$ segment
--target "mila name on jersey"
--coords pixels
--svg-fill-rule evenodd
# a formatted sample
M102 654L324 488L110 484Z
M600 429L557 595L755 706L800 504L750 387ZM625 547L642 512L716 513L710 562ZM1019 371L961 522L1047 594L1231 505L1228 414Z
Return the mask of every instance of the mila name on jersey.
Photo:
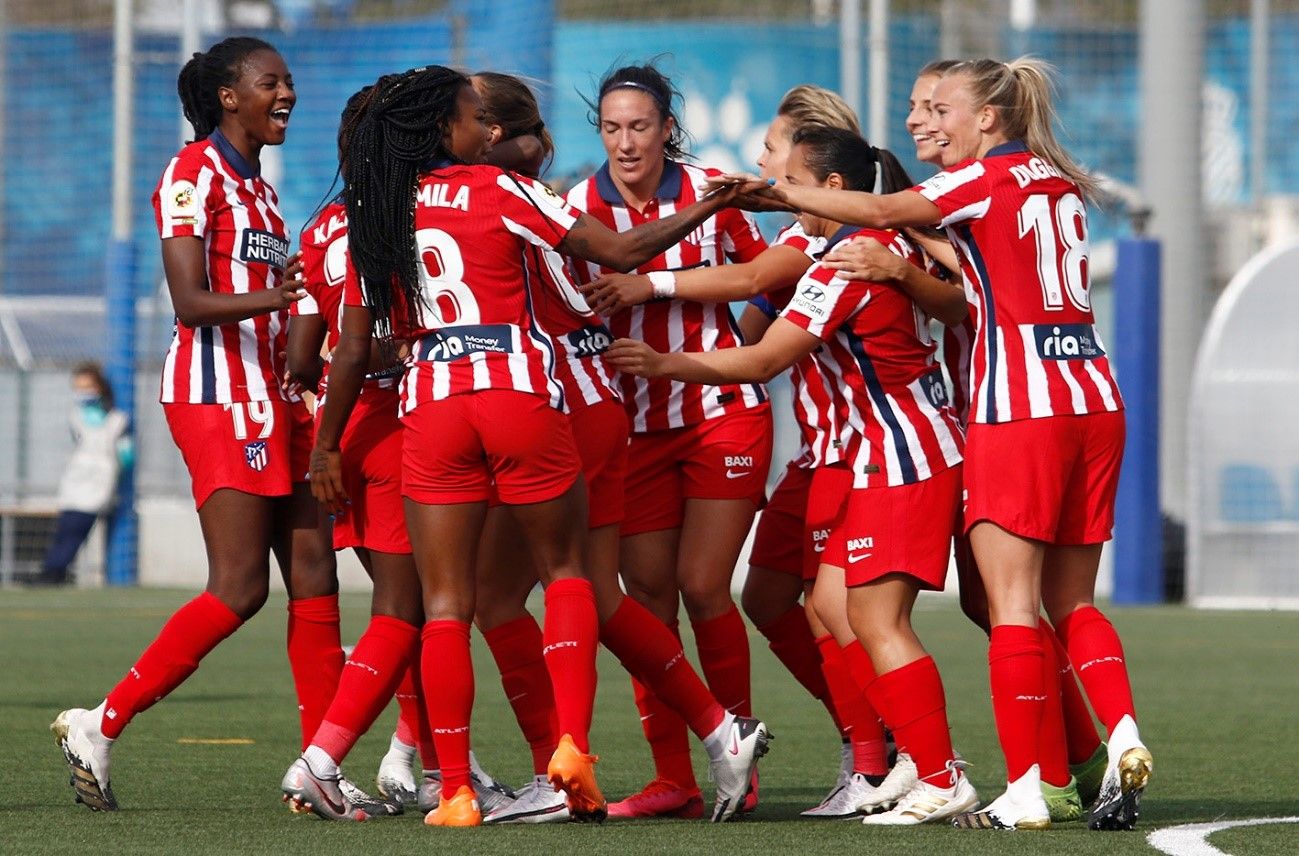
M427 207L455 208L465 212L469 212L469 188L463 185L456 187L453 195L451 186L443 184L424 183L419 188L417 200L419 205Z
M276 268L283 269L286 263L290 244L287 239L268 231L247 228L243 233L239 257L243 262L266 264Z

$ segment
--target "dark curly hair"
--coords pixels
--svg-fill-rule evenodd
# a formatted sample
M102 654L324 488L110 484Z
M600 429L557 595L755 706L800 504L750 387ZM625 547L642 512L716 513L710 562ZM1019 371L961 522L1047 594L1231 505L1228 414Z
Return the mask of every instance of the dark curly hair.
M261 51L279 52L269 42L253 37L231 37L212 45L207 52L196 52L186 63L178 75L177 88L184 116L194 129L196 140L206 139L219 125L224 112L217 95L219 88L230 86L238 80L243 63L251 54Z

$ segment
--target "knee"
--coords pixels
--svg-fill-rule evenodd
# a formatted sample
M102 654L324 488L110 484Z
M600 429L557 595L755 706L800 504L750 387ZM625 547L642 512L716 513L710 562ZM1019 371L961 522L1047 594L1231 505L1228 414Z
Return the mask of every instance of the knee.
M232 586L209 585L208 591L219 599L244 621L251 619L264 605L268 598L269 587L267 582L264 578L259 584Z
M286 582L295 597L308 597L325 596L337 593L338 589L336 556L330 545L315 543L315 539L311 539L307 545L294 544L289 572Z
M468 623L474 619L474 595L472 591L464 591L448 588L435 588L431 590L424 590L423 597L424 617L426 621L443 620L450 620Z
M746 585L741 595L741 605L745 614L756 627L763 627L778 619L799 603L799 598L796 594L792 599L783 592L777 593L767 589Z
M724 614L734 606L728 585L715 582L709 583L693 579L682 587L681 596L687 612L692 620L707 620Z

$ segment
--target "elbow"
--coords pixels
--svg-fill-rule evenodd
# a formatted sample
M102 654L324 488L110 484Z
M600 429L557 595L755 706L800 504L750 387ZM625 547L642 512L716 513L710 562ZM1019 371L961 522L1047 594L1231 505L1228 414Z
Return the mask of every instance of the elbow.
M959 307L953 307L949 309L945 309L938 317L939 321L946 326L951 327L955 327L964 323L968 316L968 307L963 301Z
M192 307L178 305L174 307L175 316L179 324L191 329L206 326L211 326L206 316Z

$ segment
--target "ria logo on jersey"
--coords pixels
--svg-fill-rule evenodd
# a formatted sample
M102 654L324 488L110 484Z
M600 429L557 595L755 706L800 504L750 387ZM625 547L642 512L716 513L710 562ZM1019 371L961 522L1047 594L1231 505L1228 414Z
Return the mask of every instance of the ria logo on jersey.
M514 351L511 325L505 324L487 325L458 325L435 332L420 340L416 359L438 362L450 362L475 353L493 352L498 353L510 353Z
M565 338L578 357L593 357L603 353L608 350L613 341L612 335L607 328L601 325L584 327L566 334Z
M1095 334L1093 326L1089 324L1062 324L1060 325L1033 325L1033 331L1039 358L1045 360L1091 359L1105 356L1105 352Z
M287 260L290 244L287 239L268 231L253 229L245 229L242 234L238 258L246 263L255 263L266 264L274 268L283 269Z

